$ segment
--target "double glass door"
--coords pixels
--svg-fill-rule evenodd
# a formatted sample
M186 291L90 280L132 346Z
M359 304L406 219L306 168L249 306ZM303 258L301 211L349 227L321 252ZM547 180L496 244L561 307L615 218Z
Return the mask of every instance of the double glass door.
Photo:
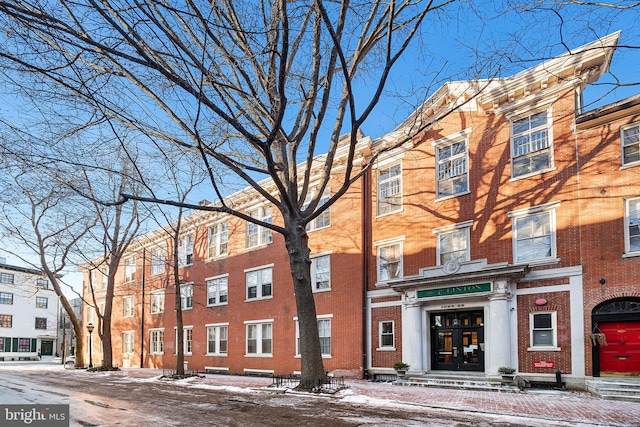
M484 333L483 310L476 311L435 313L431 315L432 349L432 370L473 371L484 371Z

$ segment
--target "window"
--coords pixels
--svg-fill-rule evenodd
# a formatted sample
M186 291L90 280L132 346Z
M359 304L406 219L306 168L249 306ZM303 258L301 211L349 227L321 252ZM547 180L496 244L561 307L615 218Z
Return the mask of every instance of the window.
M269 298L272 297L272 267L268 267L246 272L246 299L248 300Z
M12 315L0 314L0 327L11 328L12 326Z
M183 351L185 355L191 355L192 353L192 326L188 326L183 328ZM176 332L176 349L178 348L177 343L177 329Z
M331 285L330 282L330 255L324 255L322 256L316 256L311 259L311 274L312 286L314 291L319 291L330 290Z
M130 282L135 280L136 272L136 262L135 258L131 257L126 259L125 260L125 282Z
M183 310L187 309L191 309L193 306L193 284L184 284L180 285L181 307Z
M31 344L36 341L34 338L34 340L27 338L19 338L18 349L19 352L35 352L35 347Z
M225 325L207 325L207 355L227 355L228 349L228 325L224 324Z
M380 168L378 171L377 202L377 215L383 215L401 210L402 206L401 164L399 163L392 166L384 168Z
M124 296L123 299L123 318L127 318L135 316L134 315L135 301L135 297L133 296Z
M254 355L272 356L272 323L262 322L264 323L246 323L246 334L247 338L246 345L246 355Z
M392 349L395 347L394 340L394 321L380 321L379 324L379 349Z
M11 293L0 292L0 304L6 304L10 305L13 304L13 294Z
M133 354L134 352L134 331L124 331L122 334L122 354Z
M7 284L14 284L14 274L10 273L0 272L0 283Z
M557 348L556 319L556 312L540 312L538 313L530 313L531 347L532 349L541 348Z
M307 231L310 231L328 227L330 226L330 208L328 207L317 217L309 223L308 223L306 227ZM324 205L328 202L330 197L330 193L329 188L325 188L322 196L318 203L318 208ZM306 209L309 203L305 203L302 209ZM314 197L315 189L312 192L311 197Z
M247 238L246 247L249 248L261 245L272 243L272 231L269 229L247 221ZM266 223L272 223L272 208L268 206L249 212L249 216L260 220Z
M640 251L640 198L633 199L625 200L625 253L636 253Z
M47 318L40 318L36 317L35 320L35 329L47 329Z
M436 150L437 158L437 198L442 198L468 192L467 143L466 139L443 145L439 145Z
M151 329L150 332L150 354L164 354L164 329Z
M451 261L459 262L470 260L469 245L469 236L470 228L474 221L466 222L436 229L434 231L437 236L437 261L438 265L444 265Z
M36 280L36 286L45 289L49 289L49 280L40 278Z
M402 242L377 244L377 255L378 277L378 282L382 282L402 278Z
M228 254L228 226L227 222L222 222L209 227L208 234L208 257L211 258L222 256Z
M164 312L165 296L164 289L159 291L152 291L150 294L150 310L151 314L156 314Z
M555 258L555 228L553 211L545 211L514 218L514 256L515 262L521 262L550 259Z
M332 315L319 315L317 321L320 340L321 352L322 356L329 357L331 356L331 319ZM296 355L300 357L300 348L301 344L300 339L299 324L296 318Z
M108 268L106 268L101 271L102 275L101 280L101 286L99 290L103 290L107 288L108 282Z
M187 266L193 264L193 235L188 235L179 239L178 246L178 261L180 266Z
M151 275L156 275L164 273L165 269L165 248L153 248L151 255Z
M44 309L48 308L48 298L46 297L36 297L36 305L35 303L36 308L44 308ZM0 297L1 299L1 294Z
M621 128L622 138L622 145L623 165L625 165L640 161L640 123Z
M218 305L227 304L228 300L228 275L223 277L213 278L207 280L207 305L211 306L214 305Z
M552 158L551 143L552 139L551 130L551 120L550 111L543 111L538 113L512 121L511 126L512 156L512 177L518 177L543 171L552 167Z

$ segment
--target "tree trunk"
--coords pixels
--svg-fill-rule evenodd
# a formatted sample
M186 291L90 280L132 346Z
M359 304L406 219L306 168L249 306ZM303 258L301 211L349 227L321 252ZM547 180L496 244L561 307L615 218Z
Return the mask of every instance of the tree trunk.
M319 334L315 306L314 295L312 290L310 269L311 263L309 255L308 237L305 226L300 223L296 223L291 227L287 227L285 218L285 227L287 231L285 242L289 254L290 266L293 280L297 311L300 340L300 351L302 368L299 389L310 390L325 383L327 377L324 369L319 338Z

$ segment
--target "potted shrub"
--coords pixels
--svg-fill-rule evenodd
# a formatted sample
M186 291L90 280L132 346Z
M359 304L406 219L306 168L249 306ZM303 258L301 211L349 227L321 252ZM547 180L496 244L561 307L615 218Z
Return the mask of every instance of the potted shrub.
M407 370L408 370L410 365L404 362L400 361L401 362L396 362L393 367L396 370L398 378L400 379L404 378L405 375Z
M514 368L510 367L500 367L498 370L502 377L503 382L508 383L512 382L514 378L514 375L516 370Z

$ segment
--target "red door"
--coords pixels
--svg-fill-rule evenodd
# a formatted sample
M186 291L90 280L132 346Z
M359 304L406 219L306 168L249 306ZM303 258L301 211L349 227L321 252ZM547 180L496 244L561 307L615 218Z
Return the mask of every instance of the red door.
M629 321L627 322L614 322L600 323L599 326L600 331L605 334L607 345L600 345L600 369L601 373L617 373L640 374L640 321Z

